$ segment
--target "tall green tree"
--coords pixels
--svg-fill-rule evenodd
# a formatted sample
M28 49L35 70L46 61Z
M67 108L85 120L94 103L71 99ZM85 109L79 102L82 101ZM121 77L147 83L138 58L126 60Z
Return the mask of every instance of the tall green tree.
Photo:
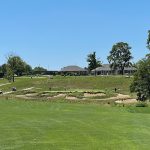
M24 73L27 75L31 75L33 71L31 66L30 65L25 63L25 68Z
M14 83L15 79L14 81L15 78L15 74L21 76L19 75L23 75L22 74L25 70L25 63L22 59L22 58L18 56L17 56L12 55L8 56L7 64L9 69L7 70L11 69L12 73L12 79Z
M38 66L39 67L35 67L33 70L33 73L36 74L42 74L42 73L47 71L48 70L42 67Z
M136 92L137 93L137 97L139 101L143 101L149 98L150 98L150 58L145 58L141 60L137 63L136 67L137 65L137 71L134 75L134 78L132 83L130 87L130 91L132 92Z
M96 52L94 52L87 55L88 68L89 70L90 71L97 68L98 67L102 66L102 62L100 60L96 58Z
M13 82L14 80L13 77L14 79L14 74L12 70L9 65L6 65L6 72L5 77L10 83L13 79Z
M130 91L132 92L136 92L137 94L137 96L138 100L143 101L147 99L150 99L150 54L147 54L145 58L141 60L136 64L137 68L137 72L134 75L134 79L130 87ZM150 51L150 29L148 32L147 45L147 47Z
M147 45L147 47L150 51L150 29L148 32Z
M120 70L120 72L123 76L124 72L124 68L126 67L129 67L131 64L131 62L130 62L133 57L132 58L131 51L130 53L131 47L127 44L129 43L120 42L118 43L117 43L114 45L113 46L111 51L110 52L109 56L107 57L109 64L110 62L110 68L111 66L112 70Z

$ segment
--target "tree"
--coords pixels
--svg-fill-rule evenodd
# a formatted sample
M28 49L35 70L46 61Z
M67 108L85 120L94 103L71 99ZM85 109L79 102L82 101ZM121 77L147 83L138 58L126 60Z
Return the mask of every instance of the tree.
M6 71L5 78L9 81L11 82L13 80L14 81L13 77L14 79L14 74L11 68L7 65L6 66Z
M139 101L143 101L149 98L150 98L150 58L145 58L141 60L137 63L136 67L137 65L137 71L134 75L134 79L130 87L130 91L132 92L136 92L137 94L137 98Z
M34 73L36 74L40 74L47 71L48 70L42 67L38 66L39 67L35 67L33 70Z
M97 68L98 67L102 66L101 60L100 62L96 57L96 52L92 52L94 53L90 53L87 57L88 67L89 71L90 71Z
M7 70L7 64L4 64L1 66L1 70L4 75L6 74Z
M148 32L147 45L147 47L150 51L150 29Z
M30 65L25 63L25 72L23 72L27 75L31 75L33 71L31 66Z
M111 51L110 52L109 56L107 58L111 68L116 71L116 70L120 70L120 72L123 76L124 72L124 68L126 67L129 67L131 64L130 60L134 57L131 56L131 51L130 53L131 47L127 44L129 43L120 42L118 43L117 43L114 45L113 46Z
M15 75L15 74L19 76L22 75L22 74L25 70L25 62L20 58L22 57L16 56L11 55L9 56L8 57L7 64L9 69L11 69L12 73L12 79L14 83L14 81L15 77L14 79Z
M6 75L7 71L7 64L4 64L0 66L0 78L4 77Z
M136 92L137 94L137 99L141 101L143 101L149 98L150 98L150 54L147 54L145 58L141 60L136 64L137 68L137 72L134 75L134 79L130 87L130 91L132 92ZM148 32L147 45L147 47L150 51L150 29Z

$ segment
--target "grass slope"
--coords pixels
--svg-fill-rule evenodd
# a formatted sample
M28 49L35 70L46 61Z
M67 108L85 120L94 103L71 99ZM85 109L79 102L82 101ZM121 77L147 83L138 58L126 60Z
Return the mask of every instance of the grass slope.
M104 90L106 89L111 90L115 88L118 88L124 91L128 92L129 90L129 86L132 80L132 78L126 78L123 76L96 76L98 77L89 76L85 77L81 76L82 77L57 77L52 80L49 81L49 86L51 86L53 88L62 88L64 87L68 89L79 89L77 88L84 89L95 89Z
M113 88L117 88L121 90L118 92L130 94L129 93L129 87L131 83L132 79L133 78L126 78L123 76L96 76L98 77L91 76L71 77L67 77L57 76L52 79L46 78L32 78L34 79L28 78L16 78L16 82L9 85L4 86L0 87L2 90L6 91L10 91L13 86L17 87L17 90L31 87L40 88L41 91L48 91L49 89L58 91L71 90L80 90L84 89L84 90L88 89L95 90L107 90L111 91L115 89ZM6 80L0 80L0 83L6 83Z
M140 150L149 149L150 129L150 108L139 108L131 107L133 108L116 107L102 106L94 104L77 104L57 103L29 101L5 100L1 100L0 103L0 150L12 149L21 150L19 149L28 150L71 150L99 150L103 149L114 150L127 150L131 149Z

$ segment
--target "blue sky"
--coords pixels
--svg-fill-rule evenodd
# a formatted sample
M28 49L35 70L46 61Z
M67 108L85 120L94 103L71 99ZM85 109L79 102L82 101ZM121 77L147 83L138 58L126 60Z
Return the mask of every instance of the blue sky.
M135 62L144 57L147 52L146 46L147 32L150 28L150 13L149 11L150 1L148 0L76 0L0 0L0 64L6 62L6 56L12 52L22 57L23 59L34 67L39 65L47 68L50 70L57 70L67 65L78 65L82 67L87 67L86 56L91 52L96 51L98 57L103 63L107 63L107 57L111 49L113 44L121 41L129 43L132 48L133 61Z

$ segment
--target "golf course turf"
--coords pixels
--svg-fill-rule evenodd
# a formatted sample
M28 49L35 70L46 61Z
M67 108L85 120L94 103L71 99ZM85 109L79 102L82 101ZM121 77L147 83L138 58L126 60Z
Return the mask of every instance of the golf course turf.
M35 77L32 79L29 77L24 77L16 78L15 83L8 83L8 81L4 79L0 80L1 90L6 93L10 91L12 87L16 87L18 91L8 94L2 94L0 98L0 150L104 150L145 150L149 150L150 128L150 107L136 107L133 103L133 105L116 105L112 103L95 103L93 97L89 98L91 102L83 100L76 102L64 100L64 97L57 97L56 100L46 99L46 97L30 99L31 98L25 99L15 97L19 94L31 94L35 92L39 95L44 94L53 95L57 92L62 91L76 91L73 93L69 93L69 96L75 96L80 97L84 94L80 91L102 91L106 92L107 96L115 95L114 88L117 88L119 93L130 94L129 88L132 78L126 78L122 76L94 77L65 77L57 76L52 79L45 77ZM22 89L31 89L26 91Z
M9 149L38 150L83 150L118 149L128 150L130 149L134 150L149 149L150 129L150 108L124 107L114 107L107 105L103 106L96 104L74 104L55 102L23 101L25 100L0 100L0 149L3 150Z

